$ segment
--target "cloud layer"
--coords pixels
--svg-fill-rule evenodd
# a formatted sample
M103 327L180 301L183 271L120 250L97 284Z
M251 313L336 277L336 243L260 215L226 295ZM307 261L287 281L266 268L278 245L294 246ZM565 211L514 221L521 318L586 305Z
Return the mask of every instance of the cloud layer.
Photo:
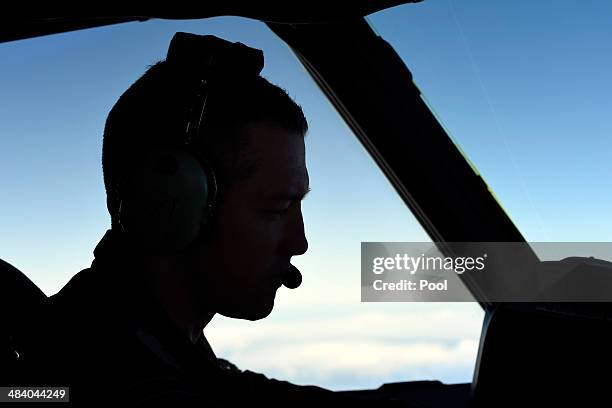
M437 379L447 382L470 382L473 373L482 321L481 311L458 304L450 304L443 308L421 304L415 307L416 313L371 312L361 311L355 306L353 311L345 311L339 316L320 317L312 318L302 315L297 319L271 317L262 321L253 323L222 318L213 322L206 330L207 337L218 355L232 361L241 368L261 372L269 376L302 384L315 384L334 389L355 389L376 387L386 382ZM397 305L408 311L410 305Z

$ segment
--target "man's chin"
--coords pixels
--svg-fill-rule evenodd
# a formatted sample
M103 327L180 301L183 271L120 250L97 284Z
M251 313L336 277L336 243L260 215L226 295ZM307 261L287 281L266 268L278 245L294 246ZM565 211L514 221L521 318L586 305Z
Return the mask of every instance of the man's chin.
M257 304L249 304L239 308L219 311L220 314L226 317L254 321L259 320L265 318L270 315L274 307L274 299L264 302L257 302Z

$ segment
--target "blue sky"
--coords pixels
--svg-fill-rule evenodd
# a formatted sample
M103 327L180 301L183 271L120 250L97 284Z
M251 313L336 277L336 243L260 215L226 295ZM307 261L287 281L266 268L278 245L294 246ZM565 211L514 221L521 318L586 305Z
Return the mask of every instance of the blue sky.
M607 46L612 38L612 4L603 1L499 2L433 0L380 13L371 18L379 33L393 45L413 72L415 81L432 104L446 128L476 166L528 240L533 241L609 241L612 235L608 213L610 198L610 132L612 100L612 59Z
M336 389L374 387L389 381L435 379L452 382L471 381L483 313L475 304L365 304L359 303L359 250L361 241L428 241L428 237L289 50L264 24L253 20L226 17L197 21L157 21L127 24L0 44L0 187L3 191L0 212L0 257L19 267L48 294L55 293L73 275L90 264L94 246L109 225L100 162L102 132L106 115L120 94L150 65L163 57L174 31L212 34L265 50L264 76L285 88L302 106L310 122L307 155L312 191L303 203L310 251L294 263L304 271L304 285L296 291L280 290L276 309L269 318L255 324L216 318L206 330L216 351L241 366L300 383L314 383ZM375 28L401 55L437 116L488 183L526 238L532 241L609 241L612 234L609 216L612 89L612 60L607 48L612 39L612 5L604 1L502 2L428 0L422 3L397 7L368 17Z

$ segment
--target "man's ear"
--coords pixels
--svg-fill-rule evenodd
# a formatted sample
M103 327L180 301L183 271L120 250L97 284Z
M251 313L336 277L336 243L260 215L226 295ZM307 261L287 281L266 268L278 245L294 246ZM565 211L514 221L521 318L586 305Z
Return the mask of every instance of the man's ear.
M212 236L204 234L199 234L188 246L182 249L172 256L172 262L175 267L180 268L187 275L200 275L204 272L200 270L202 263L209 255L213 241Z

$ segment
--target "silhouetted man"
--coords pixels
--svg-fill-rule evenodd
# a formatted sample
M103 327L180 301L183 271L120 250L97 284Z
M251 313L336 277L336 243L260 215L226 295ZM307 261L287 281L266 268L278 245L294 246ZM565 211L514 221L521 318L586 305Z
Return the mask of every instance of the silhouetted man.
M215 314L254 321L268 316L273 309L276 292L282 284L297 287L302 277L289 261L308 249L300 203L309 190L304 145L307 122L300 107L283 90L260 77L264 54L238 43L229 43L221 39L179 33L173 40L166 60L155 64L122 95L109 114L105 127L102 160L108 207L112 226L96 249L92 267L77 274L59 293L51 297L45 324L44 342L39 338L31 356L38 366L40 384L69 386L72 402L89 403L100 401L131 404L180 403L213 406L340 404L338 395L317 387L300 387L239 369L215 356L202 332Z

